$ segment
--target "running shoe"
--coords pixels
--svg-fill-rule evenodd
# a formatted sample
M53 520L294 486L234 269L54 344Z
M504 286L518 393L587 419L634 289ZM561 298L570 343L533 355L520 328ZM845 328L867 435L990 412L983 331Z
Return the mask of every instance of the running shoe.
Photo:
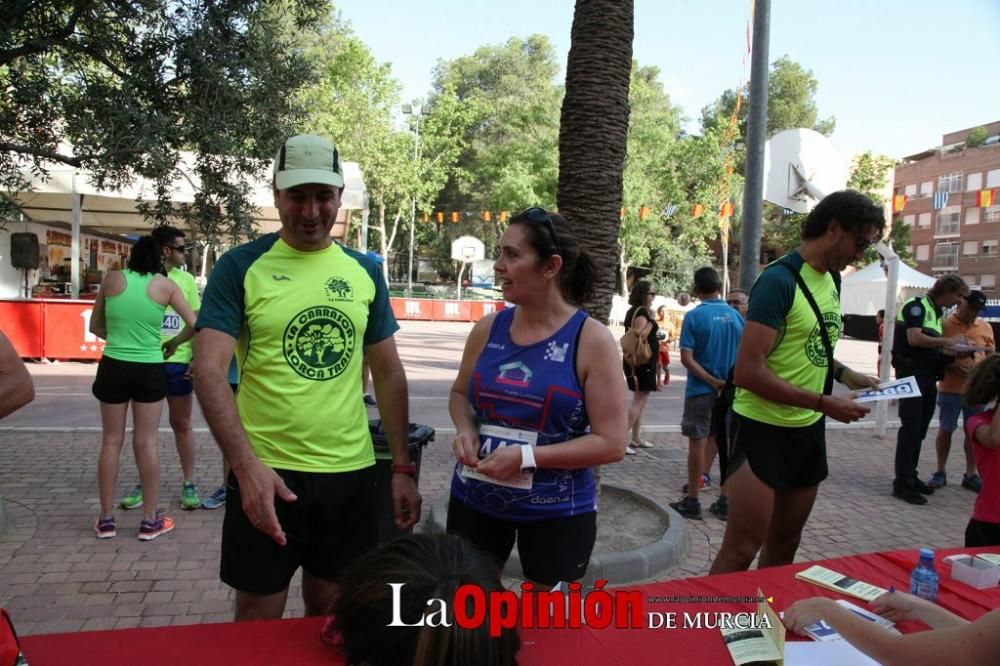
M701 503L697 498L685 495L678 501L670 504L669 506L676 511L683 517L695 520L702 520Z
M976 493L979 493L982 487L982 482L980 476L974 473L972 474L963 474L962 487L971 490Z
M711 475L707 473L703 473L701 481L699 485L699 490L703 490L712 487ZM682 487L682 493L686 495L689 489L689 486L686 482Z
M632 440L630 443L632 447L639 448L650 448L654 447L654 443L644 440Z
M182 509L187 510L192 510L200 508L201 504L201 500L198 494L196 484L193 482L185 481L182 486L180 504Z
M709 512L716 516L723 521L727 521L728 517L728 498L725 496L720 496L716 501L710 505Z
M637 455L637 452L635 448L630 444L628 444L626 450L626 455Z
M99 518L94 527L98 539L109 539L117 536L115 520L113 516L106 518Z
M121 503L121 507L125 509L132 509L141 508L143 505L143 499L141 485L137 484L134 488L131 493L122 498Z
M931 478L927 483L927 486L932 489L937 489L943 487L947 484L946 473L939 471L933 474Z
M138 539L142 541L149 541L154 539L173 530L175 526L174 521L171 517L163 516L163 509L158 509L154 520L142 520L139 529Z
M223 485L218 488L209 496L202 500L202 508L212 510L220 508L225 504L227 492L226 487Z

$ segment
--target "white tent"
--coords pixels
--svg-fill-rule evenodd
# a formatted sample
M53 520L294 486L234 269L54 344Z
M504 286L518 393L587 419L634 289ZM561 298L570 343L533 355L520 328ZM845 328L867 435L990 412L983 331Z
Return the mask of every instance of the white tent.
M841 309L843 315L853 315L872 316L885 307L886 299L887 276L880 263L875 262L842 278ZM919 272L900 262L897 298L897 305L914 296L924 294L935 283L935 278Z

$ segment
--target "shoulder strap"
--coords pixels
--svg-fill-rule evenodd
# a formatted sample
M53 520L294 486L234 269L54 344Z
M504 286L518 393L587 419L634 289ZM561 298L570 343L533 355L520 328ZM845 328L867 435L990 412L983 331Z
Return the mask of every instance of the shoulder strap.
M646 337L648 327L652 325L649 312L645 307L640 306L635 309L630 327L640 333L640 337ZM636 317L640 315L647 319L647 325L642 327L642 329L635 329L634 325Z
M828 367L824 387L824 393L828 395L832 393L834 373L834 355L832 346L824 319L814 298L799 272L784 260L778 260L777 264L781 265L793 275L799 288L802 292L817 318L819 329L828 363ZM834 279L835 284L839 287L838 280Z

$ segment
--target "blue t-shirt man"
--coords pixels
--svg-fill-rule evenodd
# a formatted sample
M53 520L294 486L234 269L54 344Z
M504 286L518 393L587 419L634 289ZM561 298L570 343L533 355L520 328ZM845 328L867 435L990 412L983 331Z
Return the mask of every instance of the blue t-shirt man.
M738 312L719 298L705 300L698 306L686 314L683 321L680 339L680 347L691 351L694 358L707 372L720 379L725 379L735 362L738 347L743 328L743 321ZM688 374L684 396L688 397L716 392L714 388L690 373Z

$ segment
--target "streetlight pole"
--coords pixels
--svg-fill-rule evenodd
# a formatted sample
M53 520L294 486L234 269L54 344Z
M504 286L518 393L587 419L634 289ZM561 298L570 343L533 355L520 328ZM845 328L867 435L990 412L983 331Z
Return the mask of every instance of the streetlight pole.
M409 245L408 267L407 280L407 295L412 295L413 287L413 270L415 235L416 211L416 196L411 197L411 219ZM409 115L413 117L415 130L414 137L414 162L418 169L420 156L419 150L420 132L420 121L422 113L422 109L420 105L416 105L404 104L402 110L405 115Z

